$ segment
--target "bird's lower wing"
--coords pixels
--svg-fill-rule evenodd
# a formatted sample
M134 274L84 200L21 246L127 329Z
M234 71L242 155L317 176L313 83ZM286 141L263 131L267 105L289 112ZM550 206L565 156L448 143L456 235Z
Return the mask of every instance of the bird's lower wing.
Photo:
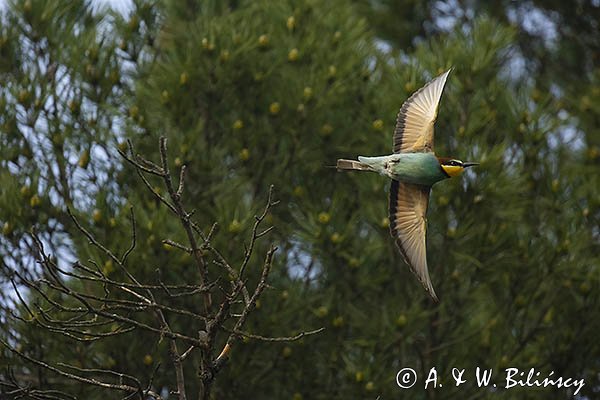
M429 276L426 255L426 215L430 191L430 187L406 183L392 180L390 189L389 210L390 230L406 262L433 300L438 301Z

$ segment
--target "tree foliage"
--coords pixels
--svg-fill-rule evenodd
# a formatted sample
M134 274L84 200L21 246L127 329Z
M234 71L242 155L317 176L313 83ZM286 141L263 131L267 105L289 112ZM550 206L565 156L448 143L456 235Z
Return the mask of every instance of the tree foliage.
M266 289L213 385L213 398L377 398L534 397L537 393L525 387L496 392L478 388L472 381L456 389L452 383L451 368L492 368L498 372L509 366L586 379L582 394L593 398L599 369L598 322L600 181L599 74L594 2L582 2L575 8L552 2L498 3L469 2L449 12L450 2L376 1L198 1L136 2L125 16L80 1L67 3L29 0L12 2L3 15L0 42L0 119L1 139L0 203L2 276L6 285L18 275L33 282L44 274L33 261L40 256L31 231L64 269L75 260L99 267L103 275L115 280L127 279L123 272L76 227L66 208L92 236L117 255L126 252L131 243L130 209L137 223L137 247L128 257L128 270L148 284L160 279L169 284L196 284L201 278L190 255L176 245L187 241L181 223L157 196L169 197L160 177L148 176L145 183L119 152L128 153L127 138L145 159L158 161L158 137L168 138L170 170L187 169L183 202L204 234L217 222L211 244L233 265L243 265L255 220L272 184L280 204L264 217L275 228L269 235L279 249ZM452 66L436 124L436 154L481 162L478 168L434 187L429 205L428 258L433 282L442 302L433 305L404 263L388 233L386 179L370 174L342 174L329 167L339 158L390 153L395 116L402 102L425 82ZM81 344L13 317L27 318L27 308L6 290L2 299L2 338L26 355L56 365L57 361L133 375L157 392L175 390L168 345L151 334L137 333ZM69 381L2 348L0 381L16 380L37 388L55 387L82 397L105 397L96 388L69 386ZM234 326L225 322L211 354L195 354L186 360L186 385L191 394L200 392L202 378L196 375L207 358L217 358ZM247 267L248 285L257 285L269 243L259 241ZM210 282L228 283L232 278L213 253L205 254ZM403 392L396 384L396 373L404 367L415 368L421 380L414 388ZM321 327L325 331L295 341L266 343L258 337L282 337ZM424 379L432 366L440 372L443 388L423 390ZM196 313L208 312L197 299L178 299L174 305ZM548 16L547 29L529 29L534 13ZM63 277L73 290L95 292L83 282ZM174 316L169 323L176 330L189 328L185 319ZM23 301L30 306L41 299L31 292ZM547 393L572 394L574 389L546 389Z

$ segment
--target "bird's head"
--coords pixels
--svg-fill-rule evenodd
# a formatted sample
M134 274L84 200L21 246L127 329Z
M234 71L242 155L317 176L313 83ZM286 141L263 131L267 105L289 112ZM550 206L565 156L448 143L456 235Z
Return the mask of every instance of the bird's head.
M464 162L460 160L449 158L438 158L441 167L444 171L449 177L455 177L460 175L464 170L466 168L473 166L480 165L476 162Z

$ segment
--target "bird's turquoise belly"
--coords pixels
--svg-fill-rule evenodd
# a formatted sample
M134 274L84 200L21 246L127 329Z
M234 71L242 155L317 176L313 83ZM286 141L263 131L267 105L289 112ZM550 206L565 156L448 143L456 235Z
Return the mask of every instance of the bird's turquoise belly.
M408 153L406 154L401 154L398 162L395 163L390 170L392 178L401 181L410 183L430 186L439 181L448 177L443 171L436 157L431 153Z

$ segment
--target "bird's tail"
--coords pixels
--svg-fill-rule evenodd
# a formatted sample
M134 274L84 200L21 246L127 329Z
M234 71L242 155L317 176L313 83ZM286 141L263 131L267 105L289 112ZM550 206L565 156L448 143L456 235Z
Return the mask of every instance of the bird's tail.
M370 166L366 164L359 162L359 161L343 159L338 159L337 162L337 169L338 171L343 170L351 170L368 171L375 172L375 170Z

